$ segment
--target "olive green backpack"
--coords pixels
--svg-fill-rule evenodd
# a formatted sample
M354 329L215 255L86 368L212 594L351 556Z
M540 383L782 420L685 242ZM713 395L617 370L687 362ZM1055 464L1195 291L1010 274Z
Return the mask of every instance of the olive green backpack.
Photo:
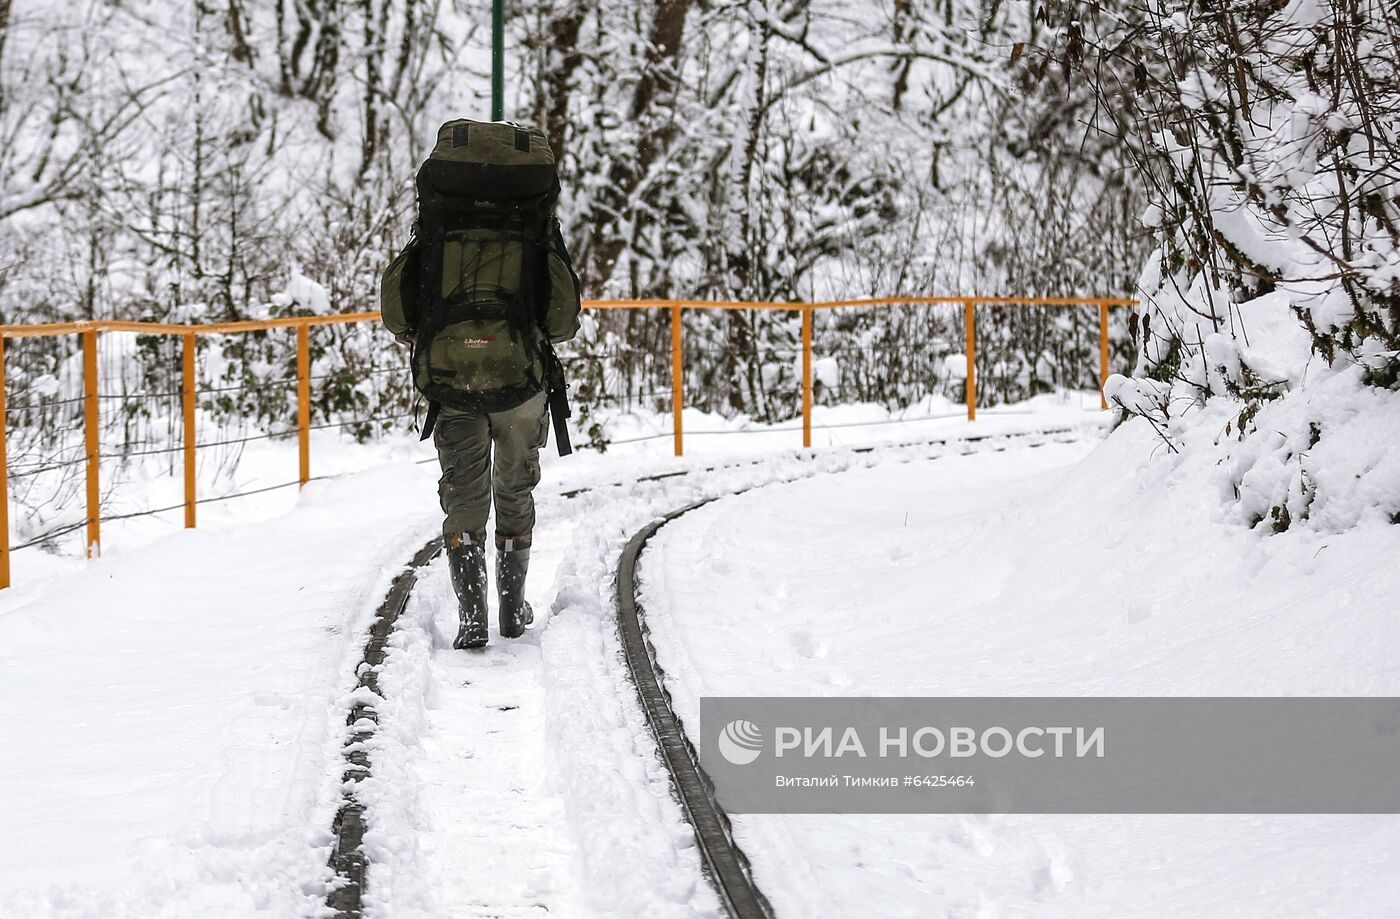
M412 341L411 364L415 386L430 402L423 438L429 435L441 405L472 412L498 412L517 406L543 390L547 392L560 454L571 452L564 420L570 416L562 367L551 345L572 338L579 328L579 283L563 242L555 212L560 183L551 147L541 130L505 123L455 120L441 126L435 147L417 174L418 211L412 240L384 274L381 289L382 320L392 333Z

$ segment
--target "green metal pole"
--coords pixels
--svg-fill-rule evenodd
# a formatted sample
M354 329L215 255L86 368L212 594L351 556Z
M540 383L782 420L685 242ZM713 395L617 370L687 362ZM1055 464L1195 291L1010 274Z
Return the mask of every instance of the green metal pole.
M503 0L493 0L492 41L492 121L504 121L503 83L504 29Z

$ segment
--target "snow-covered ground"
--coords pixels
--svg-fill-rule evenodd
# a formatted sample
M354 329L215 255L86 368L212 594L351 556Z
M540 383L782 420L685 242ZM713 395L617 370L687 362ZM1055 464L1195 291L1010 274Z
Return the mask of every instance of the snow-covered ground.
M393 573L433 524L420 498L434 479L410 466L309 486L294 512L252 525L174 532L140 550L124 552L47 581L0 614L0 693L6 701L6 755L0 758L0 865L0 915L105 917L303 915L321 899L349 692L370 618Z
M790 432L691 440L679 461L664 438L546 462L529 593L540 623L526 638L470 656L448 649L453 604L441 559L426 569L391 642L369 781L370 916L719 916L620 657L612 604L612 571L625 540L658 512L753 486L667 527L644 562L650 621L683 716L699 692L802 694L1396 693L1394 604L1400 585L1383 564L1400 546L1384 528L1325 538L1300 533L1265 539L1216 520L1216 498L1177 489L1165 467L1145 463L1152 445L1127 428L1096 450L1105 417L1045 399L1024 415L869 427L867 454L836 446L802 458ZM312 462L349 473L291 494L229 502L226 516L202 516L199 531L157 530L149 520L111 527L104 559L47 558L0 598L0 690L7 702L9 755L0 761L0 917L315 916L321 902L353 671L372 612L394 572L436 529L435 468L408 439L362 448L317 441ZM1400 824L1392 818L821 818L742 818L737 826L763 886L785 915L1372 915L1400 898L1394 859ZM1053 437L905 447L889 443L1043 428L1073 428ZM1178 563L1205 557L1211 574L1182 585ZM688 470L706 473L642 482L640 476Z
M323 896L331 817L338 802L345 712L365 629L392 574L438 526L432 452L407 436L366 447L319 436L313 440L313 471L341 477L201 508L199 530L180 531L178 513L105 526L103 558L94 562L32 550L15 554L15 587L0 593L0 692L6 700L9 755L1 763L0 916L281 916L314 914ZM660 438L561 460L548 452L540 495L542 524L529 595L548 623L515 645L494 644L481 678L468 685L472 663L434 646L432 618L451 620L445 572L434 566L414 597L382 681L389 695L367 798L372 802L373 893L380 915L504 914L687 915L713 913L716 907L617 655L608 578L622 541L651 516L695 497L852 459L843 449L815 462L797 460L793 431L692 441L683 460ZM1106 419L1072 399L1042 399L1024 415L871 426L868 442L1077 426L1095 435ZM269 443L248 452L232 489L282 482L295 467L295 444ZM122 500L159 506L172 482L152 478L147 493L129 485ZM704 476L629 485L638 475L721 467ZM474 743L495 729L513 740L498 746ZM560 494L586 485L611 485L567 501ZM482 713L500 716L499 728L480 721Z
M1150 461L1159 440L1135 422L1098 447L1084 442L859 469L766 487L706 506L663 528L642 562L648 623L678 711L695 729L701 695L1163 695L1399 695L1400 528L1378 522L1327 538L1303 532L1267 537L1222 520L1225 506L1200 468ZM1400 816L804 816L735 816L737 837L780 916L1163 916L1392 917L1400 900Z

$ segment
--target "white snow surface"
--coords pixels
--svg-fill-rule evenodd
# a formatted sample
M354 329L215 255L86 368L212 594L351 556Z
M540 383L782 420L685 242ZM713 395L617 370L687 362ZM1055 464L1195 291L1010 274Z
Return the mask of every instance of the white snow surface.
M108 917L302 915L321 901L345 719L364 632L390 577L430 522L421 513L401 514L433 480L387 469L307 487L295 512L253 526L174 533L143 551L94 562L73 576L54 578L36 599L0 613L0 692L7 704L5 757L0 757L0 805L7 817L0 829L0 915Z
M1107 415L1044 399L1017 415L838 430L853 445L882 444L874 451L792 449L792 432L695 439L681 460L659 439L561 460L547 454L529 592L539 623L525 638L470 655L449 650L454 604L441 558L425 569L390 643L363 801L368 805L369 916L720 917L626 671L615 626L613 568L628 537L663 511L751 487L667 526L644 560L648 617L682 717L692 716L698 693L1396 693L1394 601L1396 529L1368 520L1341 537L1297 531L1266 539L1224 518L1217 495L1191 487L1199 470L1147 461L1151 439L1128 424L1096 450ZM368 448L317 441L312 464L346 474L289 494L229 503L191 532L164 532L149 518L107 529L108 556L93 563L31 552L19 587L0 593L0 690L8 704L9 755L0 760L0 917L321 916L332 816L339 802L345 723L366 628L393 574L438 529L434 467L423 448L397 442ZM1148 901L1174 915L1377 915L1377 904L1400 900L1394 818L825 818L742 818L736 825L762 884L784 915L1126 915ZM1141 549L1212 563L1186 592ZM1009 440L994 435L1049 427L1064 433Z
M701 508L664 527L642 560L647 620L677 711L694 731L703 695L1195 696L1400 695L1398 527L1376 519L1330 537L1303 530L1265 538L1229 520L1204 459L1168 464L1151 459L1156 439L1145 423L1133 422L1096 447L1084 442L896 462L760 488ZM733 817L737 837L779 916L1392 917L1400 900L1400 816L747 815Z
M339 803L345 723L366 630L393 574L440 526L431 449L406 438L367 446L316 436L312 446L313 472L336 478L201 508L199 530L178 530L178 513L104 526L104 558L93 561L31 549L15 554L15 587L0 592L0 692L7 701L7 756L0 759L0 917L312 916L323 912L332 816ZM657 513L707 493L817 468L828 459L799 460L792 431L696 440L678 460L664 438L560 460L549 450L539 497L541 529L529 590L542 624L529 636L470 663L447 651L436 631L450 625L450 589L440 566L431 567L415 594L382 676L381 730L372 742L375 775L363 792L371 807L371 915L716 915L717 901L701 877L692 836L670 791L620 656L612 610L611 571L623 541ZM1038 429L1047 425L1101 431L1106 415L1044 398L1016 414L969 423L949 418L838 431L854 443ZM295 444L272 442L245 456L234 489L281 482L296 468ZM166 504L179 482L154 476L129 480L117 494L127 507ZM712 469L703 476L634 484L637 475ZM600 489L566 502L560 494L585 485ZM469 687L472 664L488 669Z

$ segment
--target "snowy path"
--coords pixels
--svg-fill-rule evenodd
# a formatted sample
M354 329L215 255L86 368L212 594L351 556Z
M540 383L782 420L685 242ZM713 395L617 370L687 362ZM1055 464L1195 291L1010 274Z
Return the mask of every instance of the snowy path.
M359 796L370 807L366 849L371 863L366 915L371 917L718 916L716 901L702 877L689 828L671 794L620 659L610 649L616 638L603 607L570 608L564 557L577 538L585 502L543 499L540 510L553 524L538 531L526 594L536 610L537 626L523 638L506 642L492 629L492 641L482 653L452 650L457 610L443 557L436 560L421 577L394 634L380 684L386 697L373 755L373 773ZM582 614L551 620L551 609Z
M381 683L398 718L389 718L390 741L376 753L369 799L378 803L368 839L373 866L369 900L371 915L480 916L513 917L567 915L581 888L574 839L569 835L560 790L549 787L545 726L547 699L538 631L508 643L493 631L492 642L483 652L468 654L450 648L457 613L443 556L421 576L392 641L394 651ZM547 611L547 592L570 532L561 526L543 531L532 553L531 602ZM406 823L385 829L397 803Z
M700 872L692 831L680 813L622 659L612 603L614 569L624 542L649 519L697 499L779 480L803 479L825 471L879 465L884 455L842 453L811 459L729 467L698 476L599 488L570 501L545 497L528 591L542 624L521 641L495 639L480 655L450 650L456 608L441 558L423 576L395 633L380 682L385 694L372 778L362 786L371 829L366 838L371 865L368 915L381 917L476 916L719 917L719 904ZM1017 440L893 450L896 459L974 451L1021 450Z
M699 695L1400 695L1394 598L1400 594L1400 529L1383 526L1325 539L1298 533L1267 539L1211 520L1212 494L1175 494L1141 467L1152 444L1117 438L1095 451L1080 443L881 465L765 487L703 507L664 528L641 563L649 625L679 715L696 724ZM1400 895L1400 818L1389 816L752 816L734 817L736 837L753 863L756 880L782 916L976 916L1371 917L1392 916Z

